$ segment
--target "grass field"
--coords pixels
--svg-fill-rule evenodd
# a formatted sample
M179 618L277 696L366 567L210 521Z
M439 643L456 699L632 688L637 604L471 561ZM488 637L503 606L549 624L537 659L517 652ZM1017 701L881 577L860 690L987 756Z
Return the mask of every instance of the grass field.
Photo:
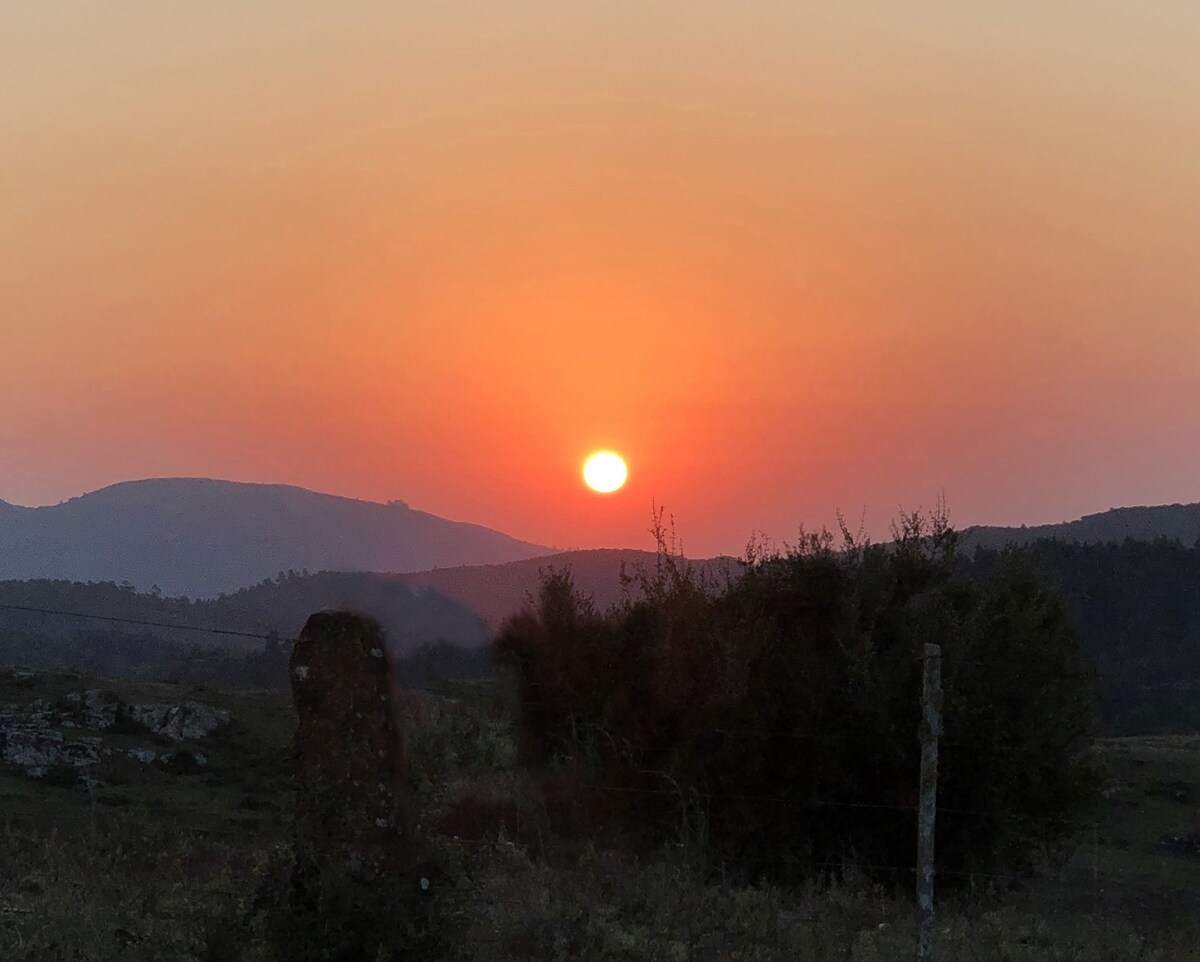
M914 928L907 896L870 882L850 867L798 890L739 885L688 867L702 854L679 847L640 853L558 837L547 817L539 780L520 770L505 702L488 683L460 683L412 698L413 785L441 872L435 881L434 942L426 957L469 960L557 959L632 960L889 960L913 957ZM271 692L206 690L173 685L46 674L26 678L0 670L0 705L60 700L72 691L100 687L129 702L198 701L230 712L231 722L202 741L208 765L181 775L113 754L96 765L94 789L66 779L32 780L9 767L0 771L0 960L270 960L274 955L263 907L286 862L291 804L290 748L294 722L288 697ZM1200 858L1161 840L1200 831L1200 736L1106 740L1097 746L1108 773L1102 808L1065 866L1001 891L986 879L939 900L935 958L947 960L1200 960ZM145 735L103 733L115 747Z

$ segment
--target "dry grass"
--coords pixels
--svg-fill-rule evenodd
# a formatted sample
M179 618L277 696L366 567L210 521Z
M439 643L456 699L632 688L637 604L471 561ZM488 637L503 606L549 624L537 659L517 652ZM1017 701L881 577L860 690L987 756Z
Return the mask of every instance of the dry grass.
M886 962L913 957L915 932L907 895L876 884L852 868L793 890L742 884L693 867L702 851L677 849L642 853L554 835L535 779L517 768L505 706L482 686L447 689L413 715L417 789L427 830L441 832L434 842L440 871L431 897L432 941L425 958L472 962L585 959L597 962L792 962ZM286 699L188 692L234 712L236 724L212 750L212 772L175 779L134 768L91 797L81 787L41 785L5 771L0 777L0 959L17 961L276 960L265 915L285 861L287 778L279 774L291 721ZM1200 782L1200 738L1108 740L1098 746L1109 771L1105 802L1095 827L1063 868L1009 890L940 891L935 958L949 962L1189 962L1200 959L1200 861L1169 853L1158 844L1165 834L1195 831Z

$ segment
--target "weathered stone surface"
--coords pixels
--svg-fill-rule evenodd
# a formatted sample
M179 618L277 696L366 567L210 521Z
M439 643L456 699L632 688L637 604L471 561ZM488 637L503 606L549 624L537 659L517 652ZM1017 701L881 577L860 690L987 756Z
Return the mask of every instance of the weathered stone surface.
M53 768L65 767L81 769L95 764L101 757L98 738L90 737L67 741L62 732L53 725L53 717L41 702L24 711L11 706L4 706L0 711L0 761L18 767L31 778L42 778Z
M29 777L41 779L54 770L57 775L74 770L83 785L95 785L90 769L104 757L117 750L145 764L153 763L174 772L185 773L205 766L208 760L202 753L187 749L163 752L151 745L120 749L107 747L102 736L80 735L79 729L108 732L122 715L138 720L159 736L176 741L189 741L205 737L229 721L229 713L190 701L179 705L161 704L123 705L112 692L90 689L70 693L54 706L42 698L23 705L9 704L0 706L0 761L13 766Z
M135 760L143 764L150 764L157 760L159 756L158 752L152 748L137 747L126 750L128 755Z
M402 871L411 859L407 789L407 755L399 708L399 694L380 627L374 620L346 612L326 612L312 615L294 647L289 668L298 721L295 748L299 791L296 824L298 856L314 863L335 864L361 878Z
M208 764L205 754L184 748L178 748L160 755L154 764L170 773L178 775L196 774Z
M1160 847L1167 851L1177 855L1188 856L1194 858L1200 858L1200 832L1192 832L1165 836L1160 839Z
M81 693L77 692L68 693L65 700L69 706L75 708L75 717L65 720L64 724L71 722L91 729L102 730L108 729L115 723L117 711L118 701L114 694L96 689L90 689Z
M326 612L311 616L292 652L290 672L298 723L295 745L297 781L294 854L286 912L278 918L279 955L291 962L416 958L424 926L415 836L409 827L408 761L398 692L380 628L375 621L347 612Z
M229 713L191 701L179 705L165 704L139 704L126 706L130 718L144 725L156 734L175 740L194 740L207 736L229 721Z

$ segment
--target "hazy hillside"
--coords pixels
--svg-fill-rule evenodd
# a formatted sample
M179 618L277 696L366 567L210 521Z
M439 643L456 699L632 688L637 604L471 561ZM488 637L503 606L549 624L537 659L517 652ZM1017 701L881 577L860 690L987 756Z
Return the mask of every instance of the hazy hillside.
M406 652L423 643L445 641L464 647L474 647L488 643L490 635L478 616L461 603L439 591L420 585L405 585L380 574L365 572L324 572L304 577L292 577L251 587L214 602L215 608L242 623L274 628L286 636L296 636L312 612L329 608L344 608L367 614L380 621L389 640L397 651Z
M1176 539L1189 547L1200 540L1200 503L1156 506L1116 508L1073 521L1047 525L1014 527L976 526L963 530L962 543L967 550L977 547L1001 548L1007 545L1024 545L1040 539L1049 539L1095 543L1131 539L1147 541L1162 537Z
M349 608L379 619L396 651L405 654L420 645L443 640L466 648L484 644L489 636L481 621L468 609L432 589L401 584L382 575L328 572L309 576L293 576L261 583L220 599L195 601L159 597L108 584L85 584L46 580L0 582L0 604L83 613L157 624L153 626L43 614L0 607L0 647L16 655L22 638L69 639L85 634L149 635L174 643L260 648L261 642L232 636L160 627L165 624L263 635L273 630L285 637L294 637L312 612L328 608Z
M492 564L546 555L550 550L477 525L449 521L396 503L382 504L322 494L291 486L250 484L202 479L158 479L120 483L54 506L26 508L0 503L0 579L50 578L77 581L127 581L142 590L157 584L165 595L210 596L234 591L286 570L335 571L409 571L468 564Z

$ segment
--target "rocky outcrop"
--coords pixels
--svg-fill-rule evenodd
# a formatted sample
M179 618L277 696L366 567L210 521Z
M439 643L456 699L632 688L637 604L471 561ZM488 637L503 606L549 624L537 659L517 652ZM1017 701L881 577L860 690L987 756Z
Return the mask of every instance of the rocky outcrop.
M229 712L210 708L192 700L179 705L165 704L143 704L127 706L128 717L148 728L155 734L177 741L198 739L207 736L229 721Z
M103 730L110 728L116 720L118 701L115 695L95 689L67 694L65 702L75 709L75 717L64 719L64 725L71 726L78 724L90 729Z
M100 738L96 736L84 736L68 740L57 723L62 721L46 701L37 701L24 709L11 705L0 706L0 761L15 766L31 778L43 778L51 769L62 768L84 770L98 762L101 756Z
M229 722L229 713L190 700L179 704L151 703L124 703L114 694L97 688L69 693L57 704L41 698L22 705L10 704L0 705L0 762L14 767L30 778L42 779L53 773L89 786L97 784L92 769L106 757L120 753L142 763L182 773L197 770L207 764L207 755L191 747L163 747L159 742L193 742L205 738ZM109 744L106 736L122 722L130 723L123 731L142 729L152 740L149 744L119 747Z

